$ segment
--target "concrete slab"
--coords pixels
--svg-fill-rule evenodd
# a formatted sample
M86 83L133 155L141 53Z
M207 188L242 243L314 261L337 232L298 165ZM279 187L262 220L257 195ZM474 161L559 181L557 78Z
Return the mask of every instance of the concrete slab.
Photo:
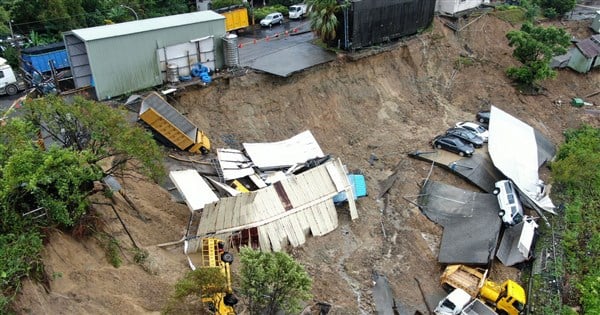
M495 195L467 191L453 186L429 180L422 188L418 202L420 208L428 218L444 227L438 258L439 263L452 264L471 264L482 265L487 264L493 259L501 227L501 220L498 216L499 206Z
M271 34L268 40L263 39L256 43L246 40L249 44L243 44L239 50L241 66L246 67L283 77L287 77L296 72L324 63L334 60L336 57L335 53L326 50L311 43L314 38L313 34L309 32L303 33L296 35L287 35L280 32Z

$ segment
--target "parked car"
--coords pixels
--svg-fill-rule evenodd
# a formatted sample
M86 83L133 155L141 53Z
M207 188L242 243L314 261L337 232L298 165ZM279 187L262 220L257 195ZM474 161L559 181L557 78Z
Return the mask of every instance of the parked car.
M264 27L269 27L273 25L274 24L282 24L283 22L283 17L282 13L276 12L268 14L265 18L264 18L260 21L260 25Z
M451 135L456 137L459 138L465 142L472 144L475 148L480 148L482 147L484 142L483 139L473 132L464 128L451 128L446 131L446 135Z
M481 110L483 111L479 111L476 115L476 119L479 123L487 125L489 125L490 115L490 111L488 110Z
M459 154L461 156L471 156L475 150L471 144L463 142L462 140L454 136L448 135L440 135L435 138L432 142L433 147L438 149L442 149Z
M473 132L483 139L485 143L486 142L488 141L489 133L487 129L483 126L477 123L473 122L458 122L455 127L462 128L469 130Z
M516 190L511 180L502 180L495 183L495 187L492 193L497 196L498 202L500 209L498 214L505 225L514 225L523 221L523 209Z

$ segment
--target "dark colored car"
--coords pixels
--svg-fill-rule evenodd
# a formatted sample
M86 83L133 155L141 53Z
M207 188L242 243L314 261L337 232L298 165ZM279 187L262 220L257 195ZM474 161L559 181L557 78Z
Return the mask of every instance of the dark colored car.
M451 128L446 131L446 135L451 135L456 137L459 138L465 142L472 144L475 148L480 148L483 146L484 140L476 134L475 133L463 128Z
M488 110L481 110L483 111L479 111L476 115L476 120L481 123L487 125L489 125L490 115L490 111Z
M461 156L471 156L475 150L471 144L463 142L461 139L454 136L448 135L440 135L435 138L432 142L433 147L438 149L442 149L459 154Z

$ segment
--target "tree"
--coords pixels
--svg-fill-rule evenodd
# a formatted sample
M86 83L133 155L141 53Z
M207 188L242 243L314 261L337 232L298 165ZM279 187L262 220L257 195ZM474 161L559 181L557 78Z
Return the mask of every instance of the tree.
M336 30L339 22L336 14L340 12L344 8L348 7L350 5L349 1L345 0L340 1L336 0L307 0L307 5L312 8L309 16L311 20L311 28L323 42L331 42L337 38L337 34Z
M189 272L175 284L175 291L170 298L168 303L163 310L163 313L168 314L175 314L182 313L183 310L179 309L181 306L185 298L194 297L200 300L204 297L210 296L224 292L226 292L228 288L227 279L219 267L212 268L204 267ZM203 305L204 308L202 314L211 314L208 309L208 305Z
M240 275L241 283L240 294L247 299L249 309L252 314L274 314L280 310L294 314L300 310L299 302L311 298L310 292L312 280L300 264L295 261L288 254L281 252L264 252L256 251L247 247L241 248L241 264Z
M101 161L112 160L112 166L104 170L104 174L111 174L131 168L155 180L159 180L164 174L164 169L162 165L162 152L149 133L139 126L132 124L125 119L126 113L124 109L112 108L104 104L77 97L70 104L55 96L27 101L24 107L26 111L26 119L47 132L57 144L64 148L69 148L81 152L89 152L88 164L95 164Z
M509 45L515 48L513 55L517 60L523 64L521 67L512 67L507 70L507 75L512 79L520 83L531 86L542 80L556 76L556 71L552 70L549 65L552 57L566 52L566 48L570 45L570 39L569 34L562 29L554 27L550 27L546 28L534 26L528 22L523 24L520 30L515 30L509 31L506 35L509 41Z
M25 101L22 106L23 115L3 120L0 126L0 236L0 266L5 267L0 270L0 313L5 313L8 304L19 287L20 278L35 270L35 266L40 265L40 253L44 228L70 229L88 212L89 201L87 197L93 192L93 182L101 179L106 175L132 167L156 180L164 174L162 166L162 153L150 134L141 128L127 121L123 111L76 96L69 104L57 96ZM44 140L50 140L54 144L44 144ZM41 140L40 131L47 137ZM102 169L101 164L108 165Z
M576 5L576 0L540 0L540 5L545 11L553 11L556 15L561 16L570 11L574 9Z

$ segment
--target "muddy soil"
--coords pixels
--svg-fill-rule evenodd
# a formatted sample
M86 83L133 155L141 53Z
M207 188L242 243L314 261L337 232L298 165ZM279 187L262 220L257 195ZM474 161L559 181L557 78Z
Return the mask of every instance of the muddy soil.
M419 184L430 172L430 164L409 158L406 153L418 149L426 149L431 139L458 121L473 120L476 112L493 104L538 129L556 143L561 143L563 130L585 123L600 126L600 116L569 105L571 97L581 97L600 91L600 77L597 70L584 75L566 69L560 70L557 78L543 83L545 90L541 95L528 95L518 90L504 74L508 66L516 65L504 34L515 26L486 14L457 34L436 18L431 31L357 59L339 52L337 60L285 78L250 72L243 76L220 80L207 87L191 88L181 93L173 104L209 135L215 147L240 148L241 142L263 142L284 140L305 130L311 130L324 152L340 157L350 170L361 170L366 176L369 196L358 201L359 218L352 222L344 209L339 209L340 225L336 230L322 237L309 238L306 244L288 251L304 265L313 278L313 302L332 303L332 314L371 314L375 312L372 294L374 273L384 274L388 279L396 299L410 315L416 310L426 313L428 308L414 278L419 278L425 297L432 306L441 290L438 280L443 267L436 260L442 228L428 220L410 201L418 194ZM186 206L175 202L167 189L138 177L126 177L123 182L128 195L138 206L141 216L118 198L117 209L140 247L147 249L150 255L144 267L134 263L131 243L110 206L100 205L95 208L109 231L119 239L126 258L119 269L108 264L101 240L94 238L75 242L70 235L55 232L43 253L50 286L27 281L16 303L17 311L24 314L157 314L165 304L174 283L188 270L181 246L157 247L160 243L179 240L183 236L189 214ZM440 168L433 167L431 179L478 190ZM495 263L491 278L518 278L519 270ZM588 21L561 23L580 38L590 35ZM378 199L381 183L392 175L397 177L385 196ZM600 105L600 94L585 100ZM190 313L198 310L190 306Z

